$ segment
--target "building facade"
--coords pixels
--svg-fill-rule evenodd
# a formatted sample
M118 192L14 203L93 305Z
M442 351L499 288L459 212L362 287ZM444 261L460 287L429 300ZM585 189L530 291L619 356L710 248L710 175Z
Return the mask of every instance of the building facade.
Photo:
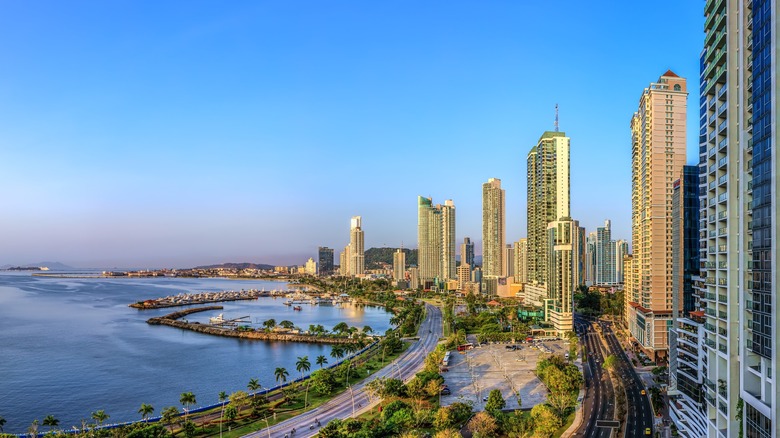
M515 263L514 274L514 279L515 283L527 283L527 238L521 238L520 240L514 243L514 259Z
M472 270L474 266L474 245L469 237L465 237L463 242L460 248L461 259L461 263L469 265Z
M501 187L501 179L491 178L482 187L482 241L483 249L482 268L484 277L503 277L507 276L504 258L506 241L505 230L505 192Z
M351 218L350 225L350 242L348 246L348 275L355 276L364 274L365 269L364 254L364 233L362 229L362 216L355 216Z
M678 179L686 158L686 123L687 91L686 80L668 70L658 81L645 88L639 99L639 105L631 120L632 148L632 239L633 261L638 271L631 284L626 284L626 312L628 328L632 337L645 351L647 355L657 361L665 361L668 354L668 335L672 320L672 272L671 197L674 180Z

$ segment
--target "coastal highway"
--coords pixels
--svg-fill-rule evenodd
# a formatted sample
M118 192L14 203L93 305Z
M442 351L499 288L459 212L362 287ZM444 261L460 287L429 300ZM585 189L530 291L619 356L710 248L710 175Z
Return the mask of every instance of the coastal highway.
M282 438L295 427L295 438L316 436L320 427L315 425L315 418L323 427L331 420L338 418L343 419L358 415L371 409L378 404L379 400L370 400L364 388L366 383L376 378L386 377L391 378L399 378L404 381L408 381L422 368L424 359L436 346L442 334L442 314L438 307L426 304L426 316L420 325L418 333L420 338L392 363L372 375L359 384L353 385L351 391L347 390L315 409L284 421L268 428L262 429L244 436L248 438Z
M584 357L583 374L586 384L585 396L582 402L583 416L583 423L574 435L589 438L608 438L611 432L610 428L597 427L597 420L614 420L614 391L612 383L602 365L605 357L603 344L600 336L587 321L577 318L575 322L577 332L581 334L581 342L588 352L587 357Z

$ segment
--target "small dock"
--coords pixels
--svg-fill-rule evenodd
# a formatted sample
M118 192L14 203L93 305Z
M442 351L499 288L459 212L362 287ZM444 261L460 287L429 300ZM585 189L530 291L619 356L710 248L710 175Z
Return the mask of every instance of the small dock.
M249 289L251 290L192 293L182 293L177 295L145 300L130 304L129 307L135 308L143 310L202 304L231 301L246 300L254 300L264 296L270 296L270 292L263 290Z

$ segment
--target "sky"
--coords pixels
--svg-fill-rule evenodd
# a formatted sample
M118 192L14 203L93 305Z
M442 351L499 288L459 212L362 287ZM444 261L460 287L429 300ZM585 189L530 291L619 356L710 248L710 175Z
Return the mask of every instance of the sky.
M630 240L630 120L643 89L669 69L688 80L688 163L695 164L698 123L698 61L703 42L703 1L684 1L662 7L651 1L336 1L25 1L0 1L0 265L56 261L79 267L183 267L226 262L302 264L323 245L340 250L348 243L350 216L362 215L366 247L417 247L417 195L430 196L435 203L454 200L458 243L466 236L481 242L481 184L498 177L506 191L507 240L526 237L526 156L544 131L553 129L557 103L560 129L571 138L571 214L589 232L611 219L614 238Z

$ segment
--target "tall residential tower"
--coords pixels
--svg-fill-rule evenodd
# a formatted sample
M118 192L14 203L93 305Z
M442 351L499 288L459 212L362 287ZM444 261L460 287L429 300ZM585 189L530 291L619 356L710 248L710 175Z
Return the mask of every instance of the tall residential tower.
M506 238L505 233L505 192L501 187L501 179L491 178L482 187L482 232L483 256L482 263L483 277L503 277L507 275L504 262Z
M433 205L431 198L418 197L418 259L420 282L424 286L427 281L457 279L455 255L455 207L452 200L447 200L444 205Z

